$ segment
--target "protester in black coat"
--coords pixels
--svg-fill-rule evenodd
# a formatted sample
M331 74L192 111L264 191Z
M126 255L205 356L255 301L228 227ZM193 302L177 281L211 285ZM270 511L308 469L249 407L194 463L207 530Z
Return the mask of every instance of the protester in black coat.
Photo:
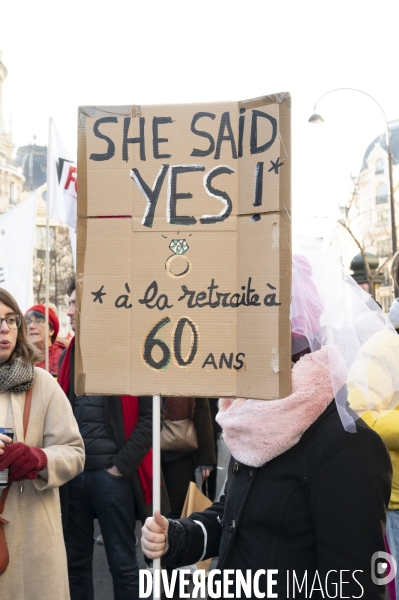
M371 563L376 552L384 551L383 526L390 493L391 467L387 451L380 437L359 419L356 434L344 431L334 402L328 371L322 367L324 360L313 360L313 354L302 357L293 370L293 394L287 398L273 401L223 400L218 419L223 428L225 440L232 452L225 497L205 511L177 521L169 521L158 515L148 520L143 530L143 550L151 559L162 555L162 564L167 567L178 567L196 562L204 558L219 556L217 568L234 570L231 576L234 581L236 570L251 570L253 576L257 570L277 569L275 591L279 598L314 598L333 597L338 584L338 597L361 597L373 600L384 599L384 587L372 582ZM259 590L267 594L266 575L259 579ZM294 575L299 583L293 593ZM169 548L164 544L167 531ZM251 599L256 597L252 589Z

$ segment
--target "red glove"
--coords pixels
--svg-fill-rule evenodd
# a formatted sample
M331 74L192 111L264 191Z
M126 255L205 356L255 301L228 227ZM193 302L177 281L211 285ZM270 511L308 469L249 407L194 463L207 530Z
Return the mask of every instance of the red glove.
M4 449L4 453L0 457L0 471L9 467L9 482L20 481L26 479L35 479L38 472L47 467L47 456L43 450L39 448L31 447L21 442L9 443Z

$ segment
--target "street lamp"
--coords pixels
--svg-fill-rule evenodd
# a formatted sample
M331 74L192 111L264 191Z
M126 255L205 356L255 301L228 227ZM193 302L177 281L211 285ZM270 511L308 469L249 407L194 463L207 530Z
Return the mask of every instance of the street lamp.
M337 88L324 93L317 101L314 107L314 114L309 118L308 123L319 124L324 122L323 118L318 114L316 112L317 105L323 97L333 92L344 90L355 91L367 96L375 102L382 112L385 121L386 131L386 141L388 152L388 170L389 178L390 200L391 224L392 250L393 256L397 251L397 237L395 216L394 195L392 164L393 161L391 149L390 136L388 122L384 110L374 97L363 91L355 88L348 88L345 87L341 88Z

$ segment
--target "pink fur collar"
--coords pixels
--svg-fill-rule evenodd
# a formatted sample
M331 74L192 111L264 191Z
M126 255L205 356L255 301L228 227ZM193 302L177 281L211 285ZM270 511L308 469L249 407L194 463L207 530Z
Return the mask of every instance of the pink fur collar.
M334 346L324 346L321 350L303 357L294 366L292 372L292 394L286 398L269 401L261 400L221 398L217 419L224 432L224 439L233 456L242 463L250 466L259 467L283 453L298 443L303 434L324 411L331 402L334 396L329 367L333 361L334 377L340 379L342 386L346 380L346 369L343 359Z

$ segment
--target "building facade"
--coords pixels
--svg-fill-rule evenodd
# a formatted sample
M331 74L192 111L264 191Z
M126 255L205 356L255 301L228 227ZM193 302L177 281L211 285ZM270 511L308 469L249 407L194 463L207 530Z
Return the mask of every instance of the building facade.
M59 221L49 220L50 248L49 267L50 271L49 284L49 300L57 309L60 325L61 334L66 335L70 330L70 321L66 314L68 307L66 301L66 284L73 275L74 271L70 242L69 230L67 226L59 223ZM45 303L45 259L46 237L46 201L47 185L45 183L37 188L37 208L35 228L35 234L33 268L33 290L35 303Z
M2 61L2 54L0 50L0 213L10 210L14 206L28 197L33 191L37 190L37 209L35 227L35 241L33 251L33 295L35 303L43 303L45 299L45 261L46 239L46 211L47 147L37 145L33 136L34 142L17 148L15 160L13 156L15 146L12 142L11 132L6 132L3 113L3 84L8 72ZM70 330L69 320L66 314L67 308L65 286L67 281L73 274L73 262L68 227L57 221L50 220L50 259L49 300L57 309L60 322L60 330L63 336Z
M348 226L353 236L361 245L365 251L374 255L378 258L381 273L380 282L376 290L376 300L382 305L384 312L388 312L393 298L393 283L389 275L390 261L392 254L391 221L388 151L385 132L372 141L367 148L364 155L362 167L358 176L353 179L354 188L352 197L346 205L341 208L341 222ZM393 166L395 219L398 231L399 217L398 209L399 201L399 119L389 123L389 127ZM357 246L356 253L360 251Z
M4 87L4 83L7 76L7 70L2 61L2 53L0 49L0 214L7 211L18 203L24 186L25 180L22 170L13 158L14 145L12 141L12 135L11 130L6 131L3 107Z

